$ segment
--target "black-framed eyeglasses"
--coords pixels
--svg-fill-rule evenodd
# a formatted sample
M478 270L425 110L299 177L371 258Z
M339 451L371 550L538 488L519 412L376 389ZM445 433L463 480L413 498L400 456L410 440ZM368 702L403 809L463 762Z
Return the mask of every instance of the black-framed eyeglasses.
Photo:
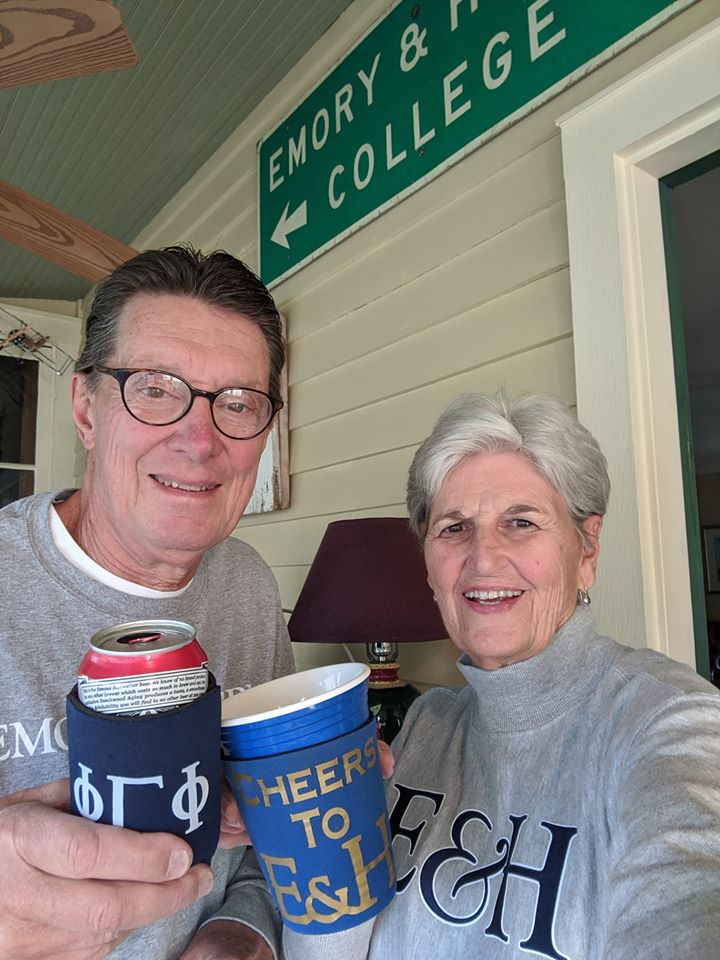
M213 423L222 434L233 439L251 439L258 436L268 427L276 413L285 405L283 401L257 389L239 386L226 387L214 392L197 389L181 377L162 371L147 369L111 368L94 364L84 372L96 371L112 376L119 384L124 405L128 413L135 419L147 425L169 425L182 419L190 410L196 397L203 397L209 400Z

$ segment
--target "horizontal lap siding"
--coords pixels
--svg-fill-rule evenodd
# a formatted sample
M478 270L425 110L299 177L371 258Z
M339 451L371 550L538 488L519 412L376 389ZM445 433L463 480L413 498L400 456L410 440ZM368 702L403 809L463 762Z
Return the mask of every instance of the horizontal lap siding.
M515 125L282 283L273 292L288 321L291 505L288 510L245 518L236 532L258 550L275 571L285 608L292 609L327 524L335 519L403 514L408 463L445 403L461 391L548 390L574 404L575 390L564 192L560 143L555 118L713 18L713 0L702 1ZM188 240L203 248L224 247L257 268L256 141L269 132L385 9L385 2L362 3L358 0L188 185L135 242L139 247ZM409 645L402 651L403 675L420 683L459 683L453 646L449 642ZM310 644L295 652L301 668L346 657L342 648Z

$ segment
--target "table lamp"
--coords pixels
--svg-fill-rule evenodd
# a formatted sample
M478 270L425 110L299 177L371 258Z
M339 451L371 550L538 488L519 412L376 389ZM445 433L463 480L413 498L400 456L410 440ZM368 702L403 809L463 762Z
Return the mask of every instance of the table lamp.
M417 689L399 677L398 644L442 639L448 636L429 586L421 548L406 519L397 517L379 517L335 521L328 525L288 624L290 636L294 642L337 643L365 643L371 672L369 680L369 703L371 712L378 718L378 733L388 744L398 732L410 704L420 694Z

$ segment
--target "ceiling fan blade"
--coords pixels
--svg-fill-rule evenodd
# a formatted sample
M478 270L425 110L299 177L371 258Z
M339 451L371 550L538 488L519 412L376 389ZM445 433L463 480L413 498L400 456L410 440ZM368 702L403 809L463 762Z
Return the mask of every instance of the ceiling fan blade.
M125 29L119 9L109 0L0 0L0 88L126 68L137 64L138 56Z
M0 237L94 283L98 282L108 275L115 267L136 255L137 250L91 227L82 221L44 202L4 181L0 181Z

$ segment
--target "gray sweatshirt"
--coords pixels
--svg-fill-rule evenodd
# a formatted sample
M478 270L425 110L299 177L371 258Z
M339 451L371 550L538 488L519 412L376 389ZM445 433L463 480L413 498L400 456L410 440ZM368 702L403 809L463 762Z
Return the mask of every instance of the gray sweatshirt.
M355 960L417 960L471 956L487 960L522 960L529 957L575 960L716 960L720 955L720 694L690 669L647 649L635 650L598 635L591 613L581 606L540 655L493 672L481 671L462 658L458 664L469 685L456 691L436 689L416 700L393 747L398 762L387 792L399 894L377 920L347 933L313 937L284 932L288 960Z
M269 569L251 547L231 537L207 552L187 590L180 597L156 599L130 596L91 579L68 562L55 547L50 532L50 494L42 494L17 502L0 511L0 612L0 796L68 776L65 731L65 696L76 680L77 669L93 633L106 626L137 619L176 619L193 624L219 684L225 689L250 687L293 670L291 647L280 606L277 586ZM173 960L183 952L200 923L214 916L241 919L264 935L279 953L278 916L250 847L230 851L218 850L211 864L216 882L211 893L179 914L137 932L112 953L112 960Z

